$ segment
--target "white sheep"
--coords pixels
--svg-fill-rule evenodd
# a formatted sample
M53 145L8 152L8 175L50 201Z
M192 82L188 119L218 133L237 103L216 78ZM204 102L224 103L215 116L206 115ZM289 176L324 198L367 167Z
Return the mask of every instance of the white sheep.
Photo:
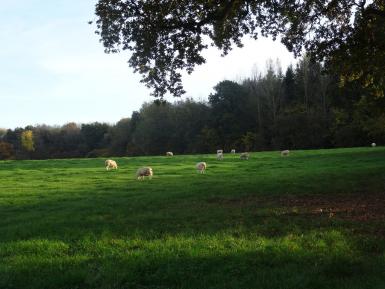
M222 153L223 155L223 150L221 149L219 150L217 150L217 154Z
M242 160L248 160L250 155L249 154L248 152L243 152L245 153L241 153L240 158Z
M143 180L145 176L147 176L151 179L153 175L153 171L151 167L142 167L137 170L136 175L137 179L141 179Z
M281 156L289 156L290 152L289 150L285 150L281 151Z
M223 160L224 155L222 154L224 153L217 153L217 159L219 160Z
M376 143L372 143L371 145L372 147L376 147Z
M166 156L173 156L173 152L166 152Z
M236 150L235 149L231 149L231 154L235 154Z
M200 172L202 175L205 171L207 166L206 162L200 162L196 164L196 168L198 172Z
M109 159L105 161L106 170L114 169L118 169L117 163L113 160Z

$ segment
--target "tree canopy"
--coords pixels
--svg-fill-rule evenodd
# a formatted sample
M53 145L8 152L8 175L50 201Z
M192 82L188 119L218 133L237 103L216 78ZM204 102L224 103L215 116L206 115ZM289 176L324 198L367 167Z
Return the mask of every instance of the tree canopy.
M256 39L261 36L276 38L280 37L282 43L297 57L305 51L314 59L322 61L337 68L344 81L358 80L364 86L374 89L377 95L383 96L385 77L383 70L385 59L385 5L383 0L368 1L364 0L314 0L304 1L282 0L270 1L258 0L99 0L95 8L97 31L107 52L116 52L129 49L132 53L128 62L135 72L142 74L142 82L152 89L153 96L160 97L169 92L175 96L181 96L184 92L180 74L184 70L191 74L195 66L206 62L201 52L211 44L219 48L225 56L234 45L241 47L244 35Z

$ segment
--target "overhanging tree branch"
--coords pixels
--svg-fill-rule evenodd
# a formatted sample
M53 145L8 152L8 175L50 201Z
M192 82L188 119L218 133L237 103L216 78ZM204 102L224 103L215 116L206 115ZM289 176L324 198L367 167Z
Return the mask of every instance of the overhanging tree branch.
M342 64L348 60L339 50L359 52L360 51L348 49L354 44L353 38L367 23L366 19L373 19L371 25L376 25L376 29L371 29L372 36L377 34L376 39L384 38L381 28L385 14L383 0L373 1L369 6L365 0L314 0L304 1L278 0L272 1L260 0L127 0L99 0L96 6L97 31L107 52L115 53L122 49L132 51L128 64L143 76L142 81L152 89L152 94L156 97L163 97L167 92L180 97L184 92L181 79L181 71L193 72L194 67L205 62L201 52L208 47L204 40L207 36L211 40L211 44L219 48L224 56L235 45L242 46L242 38L247 35L257 39L259 34L275 38L280 36L284 45L297 56L305 50L315 59L332 63L338 59ZM362 46L368 44L363 34L360 38ZM371 75L380 82L385 76ZM378 40L374 45L383 46ZM377 53L375 57L384 57ZM372 65L382 62L377 60ZM355 14L355 22L351 21Z

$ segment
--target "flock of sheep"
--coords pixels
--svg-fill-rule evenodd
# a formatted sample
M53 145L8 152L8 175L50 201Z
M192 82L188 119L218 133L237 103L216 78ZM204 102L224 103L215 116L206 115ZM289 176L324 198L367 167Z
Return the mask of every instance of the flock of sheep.
M146 177L152 178L153 174L153 169L150 167L142 167L137 170L136 175L136 176L138 180L143 180L145 176ZM109 159L105 161L105 166L107 171L113 169L118 169L118 165L117 165L116 161ZM207 166L206 162L198 162L195 167L198 173L204 174L205 170L206 170ZM250 156L249 152L245 152L240 154L240 159L243 160L248 160ZM223 150L217 150L217 159L219 160L223 160L224 156ZM283 150L285 151L281 151L281 156L288 156L290 152L289 150ZM173 156L173 152L166 152L166 156ZM230 153L235 155L235 149L232 149Z
M150 167L142 167L137 170L136 175L137 179L142 180L146 177L152 178L153 174L153 169ZM114 169L118 169L118 165L117 165L116 161L109 159L104 162L106 163L105 164L106 170ZM195 167L198 173L204 174L205 170L206 170L207 166L206 162L198 162ZM248 160L250 156L249 152L244 152L240 154L240 159L243 160ZM221 149L217 151L217 160L223 160L224 156L223 150ZM284 150L280 152L280 153L282 157L285 157L290 155L290 151L288 150ZM168 151L170 152L166 152L166 156L172 157L174 155L173 152ZM230 153L234 155L236 151L235 149L231 149ZM371 145L372 147L376 147L376 143L372 143Z

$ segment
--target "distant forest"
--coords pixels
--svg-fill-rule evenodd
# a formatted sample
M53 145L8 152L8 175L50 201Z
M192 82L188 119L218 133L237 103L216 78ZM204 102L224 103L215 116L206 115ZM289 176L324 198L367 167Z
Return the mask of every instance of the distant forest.
M206 102L184 99L171 103L158 99L151 103L144 103L140 110L132 113L131 117L122 119L114 125L99 122L84 124L69 123L60 127L43 125L25 127L0 131L0 159L34 159L113 156L162 155L167 151L172 151L177 154L198 153L212 153L218 149L244 151L295 149L308 149L342 147L367 146L371 143L385 144L385 97L377 97L363 87L352 82L343 84L338 77L330 72L325 73L322 64L311 62L307 56L298 61L295 67L289 66L284 73L278 62L268 61L265 73L255 73L248 78L238 82L225 80L217 84Z

